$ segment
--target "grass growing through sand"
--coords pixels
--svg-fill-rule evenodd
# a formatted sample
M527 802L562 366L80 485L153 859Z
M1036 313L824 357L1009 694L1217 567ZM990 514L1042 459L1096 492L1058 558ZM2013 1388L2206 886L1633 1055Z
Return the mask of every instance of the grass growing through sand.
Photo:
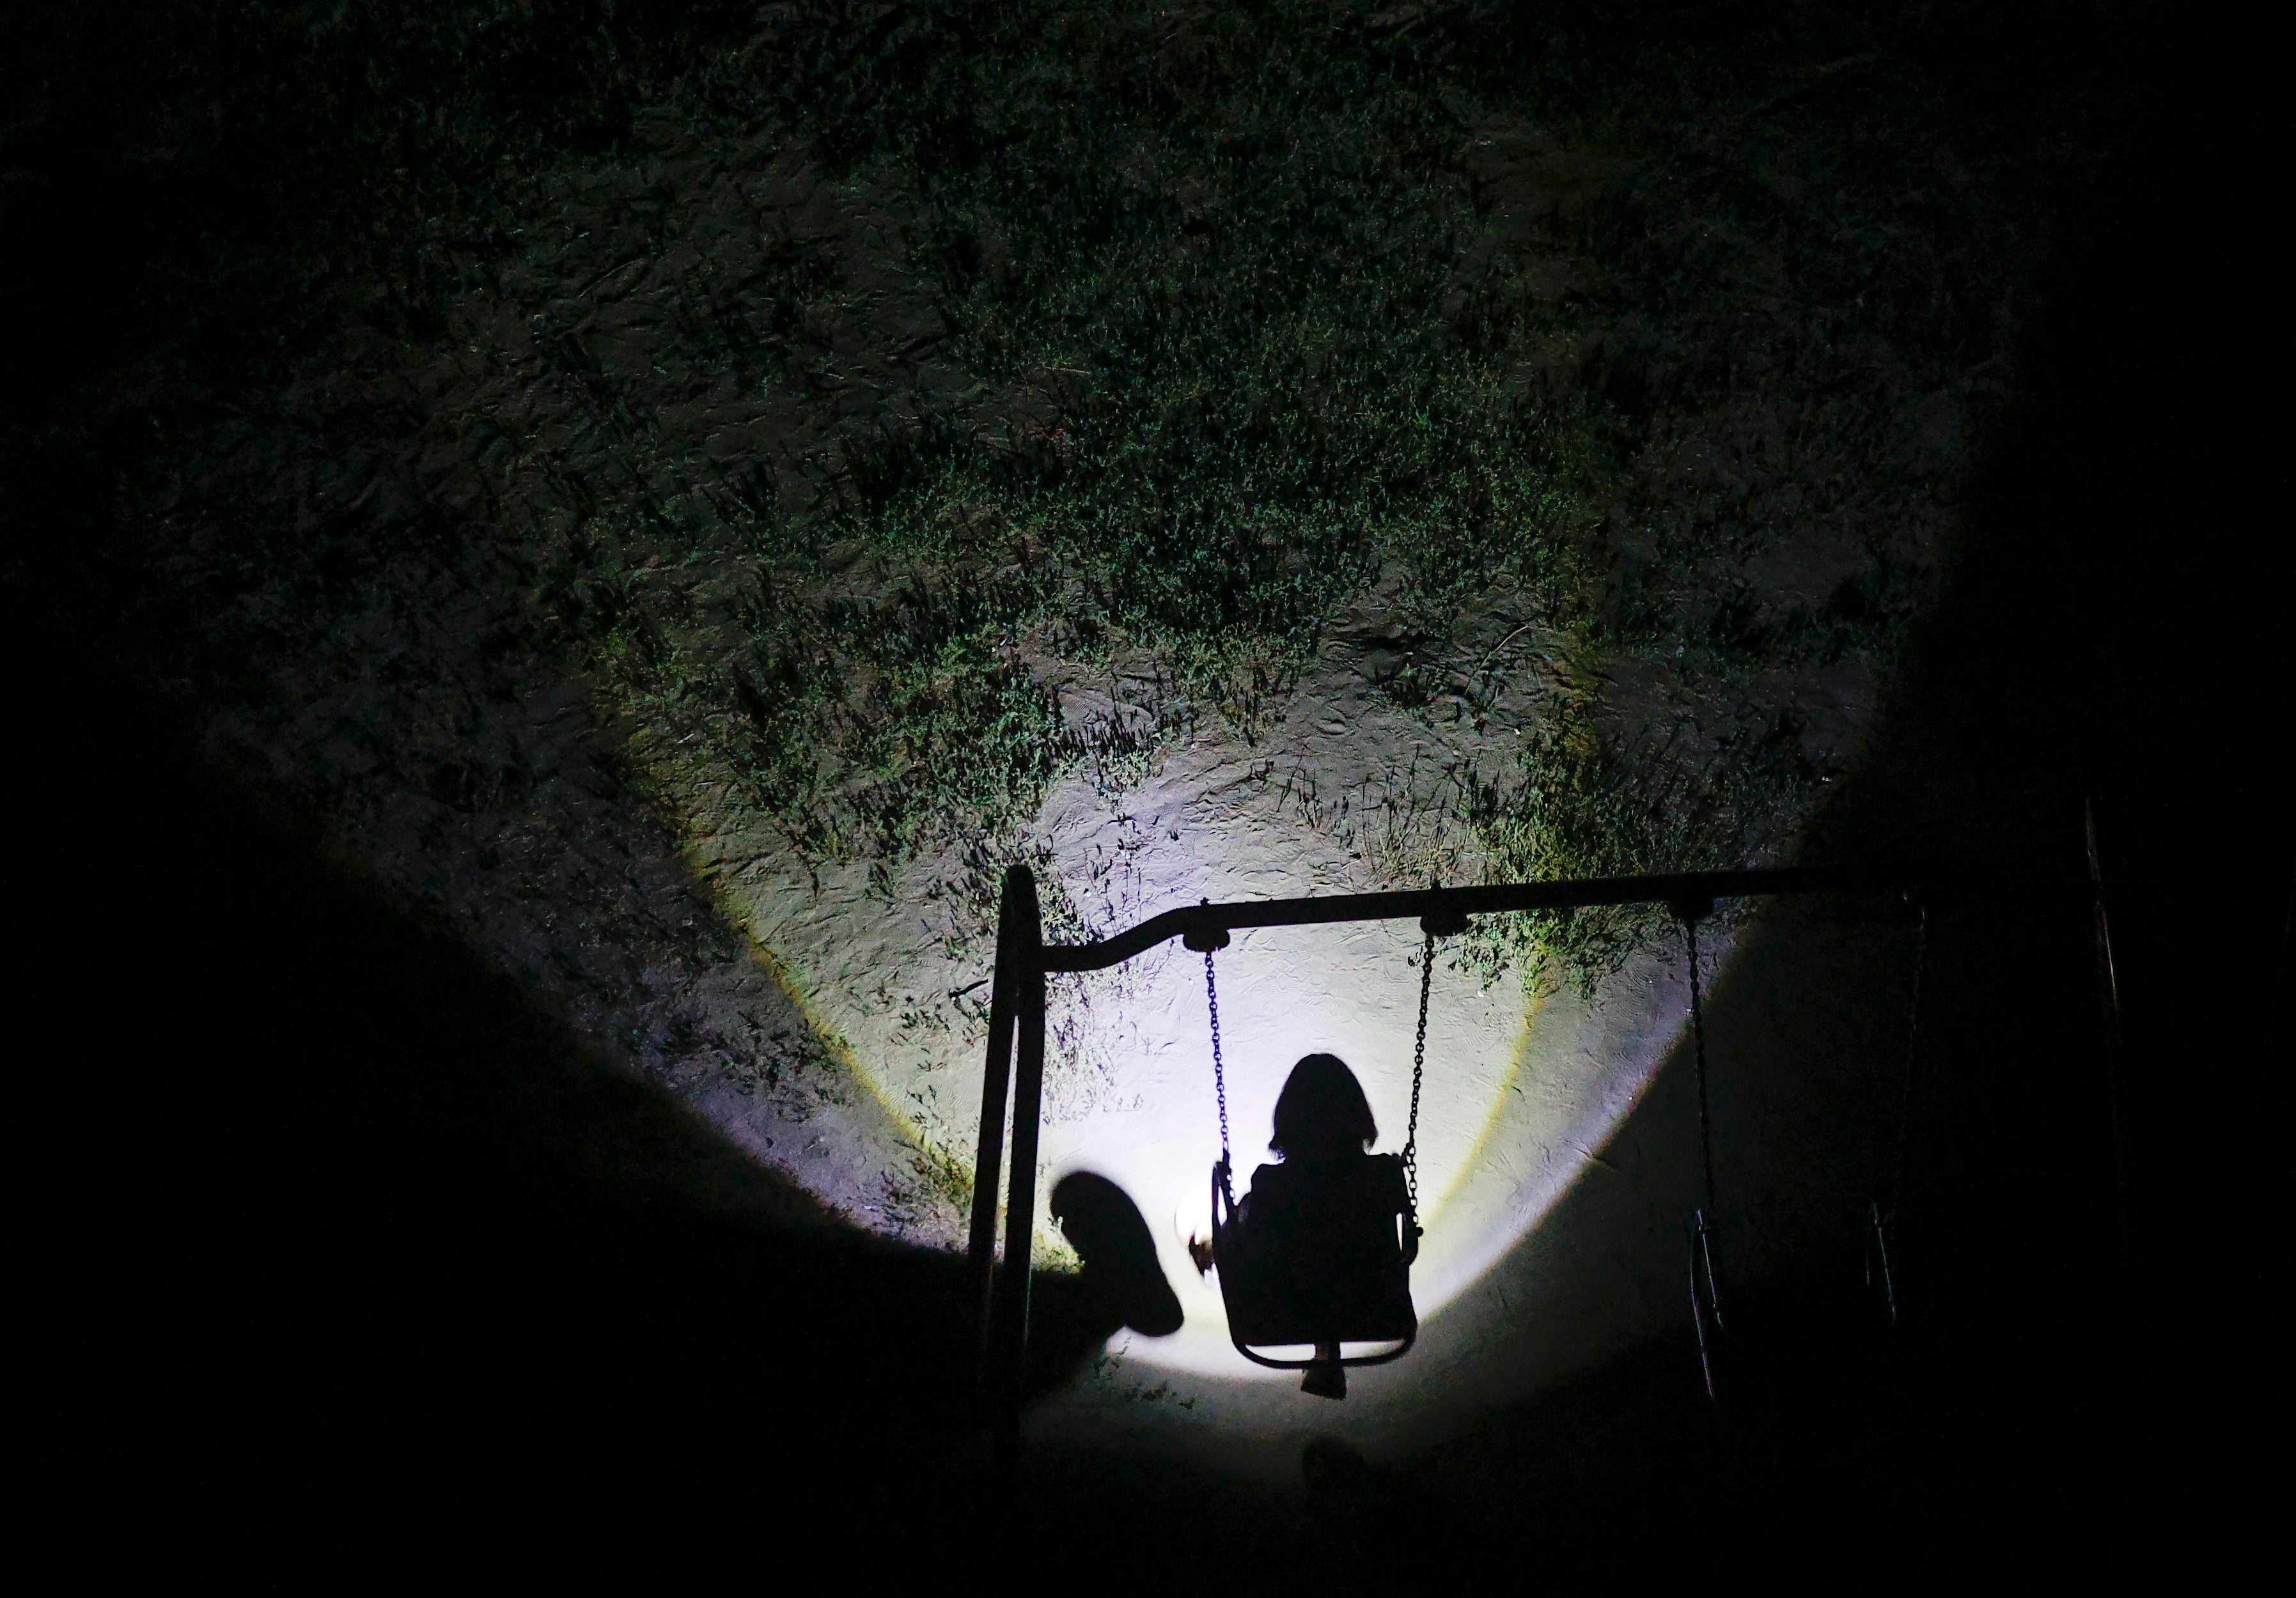
M1057 210L1041 189L984 180L936 185L955 359L992 385L1045 381L1051 414L996 437L913 438L846 508L796 533L800 581L859 551L904 574L869 602L762 603L750 614L755 676L736 685L750 717L741 758L791 830L816 848L905 849L961 822L996 830L1032 813L1046 781L1068 761L1122 756L1143 734L1128 725L1069 732L1029 676L1023 653L1101 666L1122 650L1150 653L1169 677L1152 717L1157 731L1216 713L1250 734L1300 670L1333 610L1392 561L1410 571L1409 605L1439 628L1495 578L1521 578L1566 617L1583 581L1570 541L1597 452L1580 418L1546 396L1508 388L1497 365L1459 346L1436 316L1453 234L1465 225L1456 195L1413 172L1374 109L1335 105L1311 121L1293 94L1228 127L1115 126L1089 151L1026 148L1005 158L1029 173L1106 175ZM1005 267L966 280L958 264L993 238Z
M1400 573L1412 644L1385 691L1408 706L1458 687L1450 635L1496 584L1529 597L1547 635L1598 656L1600 572L1587 548L1617 474L1616 452L1584 390L1529 367L1525 352L1573 321L1595 273L1568 265L1547 292L1492 291L1486 226L1456 152L1465 136L1456 86L1439 74L1400 74L1376 40L1333 38L1303 8L1198 17L1184 86L1136 81L1124 25L1059 10L999 39L996 73L975 75L962 114L969 161L862 147L849 168L914 201L922 262L939 282L948 357L986 388L1027 397L993 430L926 413L869 440L824 504L791 516L753 504L733 513L762 573L730 657L619 648L634 631L618 613L598 646L648 716L704 737L800 848L881 860L962 842L988 860L1027 826L1050 783L1081 762L1121 781L1158 741L1206 716L1224 717L1249 739L1296 679L1335 611L1384 571ZM1500 874L1549 876L1687 865L1743 847L1710 806L1605 748L1569 692L1520 763L1462 783L1457 810ZM1591 975L1615 963L1648 927L1618 911L1495 929L1481 955L1493 970L1515 955ZM1070 725L1041 680L1046 660L1103 669L1119 656L1154 662L1144 716ZM930 73L908 99L888 97L890 122L934 129L954 117ZM1533 228L1529 246L1568 262L1588 225L1581 214ZM794 289L753 327L802 327L806 296Z
M606 684L652 751L704 749L800 851L884 861L955 843L991 862L1062 773L1085 764L1120 784L1162 738L1211 716L1252 735L1343 605L1384 573L1408 626L1385 689L1400 703L1472 715L1488 689L1456 640L1495 585L1537 614L1552 713L1507 768L1462 774L1455 808L1499 877L1578 875L1733 862L1776 841L1816 781L1783 719L1701 743L1603 721L1601 676L1619 661L1668 660L1697 688L1882 648L1921 591L1889 558L1782 617L1742 579L1775 516L1887 518L1926 491L1878 441L1893 407L1977 358L1980 304L1896 196L1945 191L1884 113L1857 138L1786 127L1810 94L1866 93L1857 53L1784 85L1659 41L1596 44L1472 6L1279 4L1250 6L688 5L675 16L491 4L238 17L244 124L281 151L262 210L311 215L273 274L311 327L357 307L376 336L416 348L523 273L535 304L495 353L528 392L558 394L558 421L471 429L463 465L518 487L515 505L447 484L406 516L346 471L337 512L283 504L245 547L178 558L191 602L227 616L258 580L323 611L357 556L381 576L473 535L502 537L529 608L523 626ZM932 314L873 328L833 248L775 236L738 274L693 264L677 174L743 140L890 197ZM817 494L793 500L758 457L728 462L673 439L679 413L771 389L835 442ZM1536 126L1626 152L1562 197L1526 195L1478 148L1492 127ZM642 263L671 298L649 360L619 367L582 342L596 299ZM849 416L846 367L919 338L972 386ZM1623 914L1547 919L1488 952L1592 972L1651 930ZM1046 668L1139 670L1140 715L1077 724L1060 714ZM1725 411L1777 460L1677 471L1661 447ZM550 182L590 196L545 251Z

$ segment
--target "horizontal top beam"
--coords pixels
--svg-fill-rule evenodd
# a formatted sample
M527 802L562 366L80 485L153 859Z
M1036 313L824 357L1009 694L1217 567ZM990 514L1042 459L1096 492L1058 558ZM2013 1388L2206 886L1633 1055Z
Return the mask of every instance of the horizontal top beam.
M1913 878L1852 868L1800 867L1505 884L1201 905L1165 912L1109 938L1081 945L1048 945L1041 952L1046 971L1087 971L1114 966L1177 936L1193 931L1436 916L1440 918L1533 910L1646 903L1702 906L1720 898L1911 886Z

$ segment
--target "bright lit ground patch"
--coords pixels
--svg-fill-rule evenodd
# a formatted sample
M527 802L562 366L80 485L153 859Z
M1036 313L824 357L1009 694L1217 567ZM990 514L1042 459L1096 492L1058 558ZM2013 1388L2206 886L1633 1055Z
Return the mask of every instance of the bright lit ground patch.
M1141 783L1112 791L1078 775L1056 785L1029 839L1042 887L1068 937L1105 933L1178 904L1387 886L1404 858L1480 872L1471 833L1432 799L1478 744L1514 741L1513 725L1460 725L1447 738L1386 701L1344 655L1306 682L1256 742L1205 733L1167 754ZM1628 986L1606 990L1603 1021L1574 991L1538 1004L1512 973L1490 981L1463 945L1439 949L1419 1136L1426 1243L1414 1279L1422 1317L1432 1317L1534 1223L1633 1101L1679 1018ZM807 993L809 1009L845 1040L853 1066L920 1140L970 1171L984 1049L986 940L948 937L954 859L920 860L889 883L863 867L801 871L762 839L754 857L738 832L718 832L709 846L737 913ZM1130 1339L1131 1358L1157 1367L1243 1381L1270 1376L1231 1348L1216 1290L1189 1263L1187 1240L1209 1234L1209 1172L1218 1147L1202 961L1172 942L1111 971L1054 979L1040 1194L1070 1170L1091 1170L1121 1185L1146 1218L1187 1321L1170 1339ZM1275 1097L1293 1061L1312 1051L1336 1052L1357 1070L1382 1128L1381 1150L1398 1149L1406 1131L1421 945L1415 922L1249 930L1218 957L1238 1184L1263 1160ZM1047 1226L1046 1262L1062 1256L1056 1229Z

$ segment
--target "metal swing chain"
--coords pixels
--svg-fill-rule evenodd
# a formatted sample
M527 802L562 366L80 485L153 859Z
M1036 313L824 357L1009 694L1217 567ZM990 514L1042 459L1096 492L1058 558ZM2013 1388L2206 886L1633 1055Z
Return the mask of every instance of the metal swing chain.
M1401 1155L1406 1175L1414 1226L1417 1227L1418 1174L1416 1160L1416 1127L1421 1099L1435 934L1426 932L1422 967L1422 984L1414 1048L1413 1077L1406 1141Z
M1714 1348L1707 1323L1710 1315L1714 1333L1725 1331L1713 1245L1715 1220L1715 1184L1711 1145L1707 1061L1703 1028L1702 984L1696 932L1702 906L1681 911L1688 959L1704 1204L1693 1215L1691 1237L1690 1286L1693 1324L1705 1388L1710 1403L1720 1403Z
M1919 1060L1919 1029L1928 955L1928 906L1924 903L1920 906L1915 963L1909 1012L1906 1069L1901 1103L1898 1139L1886 1215L1892 1219L1900 1203L1910 1143Z
M1226 1098L1219 1017L1217 996L1213 952L1208 949L1203 954L1210 1026L1210 1035L1218 1113L1221 1153L1220 1163L1223 1168L1230 1167L1230 1139L1228 1112Z
M1695 917L1685 919L1689 971L1691 1005L1696 1069L1698 1118L1701 1143L1705 1213L1710 1217L1715 1209L1715 1183L1711 1147L1707 1061L1702 1021L1702 1001Z
M1928 954L1928 906L1923 902L1919 907L1917 947L1909 1012L1906 1061L1897 1146L1886 1201L1876 1199L1869 1206L1866 1283L1869 1290L1879 1285L1890 1326L1898 1324L1900 1315L1890 1238L1901 1204L1913 1125L1919 1059L1920 1023Z

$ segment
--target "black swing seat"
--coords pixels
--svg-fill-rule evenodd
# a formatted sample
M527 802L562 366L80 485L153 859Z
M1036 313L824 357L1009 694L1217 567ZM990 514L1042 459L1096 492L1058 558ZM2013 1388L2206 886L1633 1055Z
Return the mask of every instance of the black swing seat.
M1407 1281L1416 1241L1398 1157L1381 1154L1352 1161L1337 1172L1314 1172L1292 1164L1262 1167L1255 1177L1248 1208L1239 1212L1225 1163L1215 1166L1212 1182L1213 1253L1233 1343L1247 1359L1274 1369L1305 1369L1314 1358L1281 1358L1259 1352L1260 1348L1348 1343L1396 1343L1392 1348L1341 1358L1341 1365L1358 1366L1388 1363L1409 1352L1419 1329Z

